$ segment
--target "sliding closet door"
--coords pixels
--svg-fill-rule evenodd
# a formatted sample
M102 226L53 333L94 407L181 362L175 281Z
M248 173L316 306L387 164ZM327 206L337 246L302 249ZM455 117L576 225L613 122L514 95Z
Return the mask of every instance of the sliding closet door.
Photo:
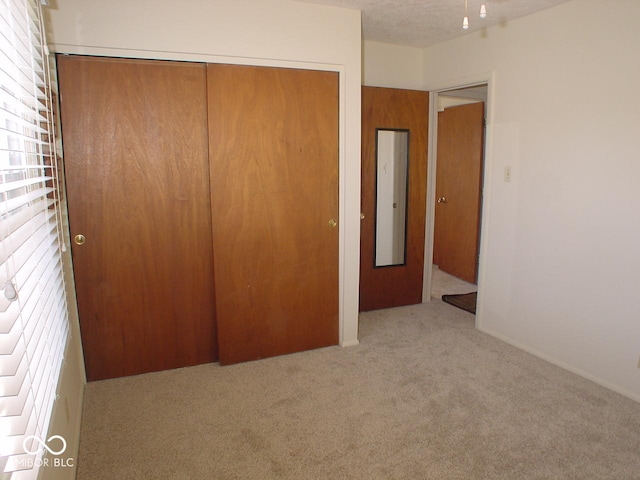
M224 65L208 65L209 132L216 294L220 363L228 364L338 344L338 87L338 73L287 69Z
M206 91L206 66L202 64L64 56L58 56L62 122L71 234L73 259L84 353L88 378L94 380L210 362L217 358L214 295L208 156Z

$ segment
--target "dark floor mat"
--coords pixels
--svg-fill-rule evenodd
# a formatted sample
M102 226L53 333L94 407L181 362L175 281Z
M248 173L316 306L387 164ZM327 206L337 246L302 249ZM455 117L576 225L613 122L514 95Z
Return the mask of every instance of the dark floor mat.
M476 310L477 292L472 292L465 294L458 294L442 295L442 300L447 303L471 313L475 314Z

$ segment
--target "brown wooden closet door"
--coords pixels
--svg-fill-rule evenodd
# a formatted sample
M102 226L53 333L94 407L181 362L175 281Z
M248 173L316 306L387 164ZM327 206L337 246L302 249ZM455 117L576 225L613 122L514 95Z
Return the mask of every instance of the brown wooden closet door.
M434 241L434 262L441 270L471 283L476 283L477 278L481 193L484 134L483 122L484 112L484 102L447 108L438 114L438 132L436 182L436 197L441 200L436 203Z
M216 342L207 133L206 68L203 64L66 56L58 56L62 124L71 236L84 235L87 242L72 247L82 339L88 378L94 380L211 362L217 358Z
M338 344L338 227L330 227L330 219L338 219L338 74L330 72L229 65L208 65L208 77L211 183L217 312L220 364L229 364Z
M362 157L361 210L364 215L361 226L360 293L360 310L365 311L421 303L422 299L425 235L427 166L428 106L429 92L373 87L362 87ZM409 160L406 247L406 263L402 265L375 267L376 167L376 128L389 129L409 129Z

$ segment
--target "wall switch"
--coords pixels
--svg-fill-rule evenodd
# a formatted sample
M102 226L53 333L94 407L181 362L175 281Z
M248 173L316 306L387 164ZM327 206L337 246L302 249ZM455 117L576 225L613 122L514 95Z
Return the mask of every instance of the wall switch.
M511 182L511 167L509 166L505 166L504 169L504 182L509 183Z

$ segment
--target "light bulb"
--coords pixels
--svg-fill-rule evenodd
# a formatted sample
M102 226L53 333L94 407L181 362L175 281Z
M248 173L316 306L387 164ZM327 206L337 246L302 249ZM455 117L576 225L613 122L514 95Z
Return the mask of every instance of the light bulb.
M462 28L465 30L467 30L469 27L469 23L468 18L466 15L463 20L463 24Z
M480 18L485 19L487 15L486 8L485 4L483 3L480 8Z

